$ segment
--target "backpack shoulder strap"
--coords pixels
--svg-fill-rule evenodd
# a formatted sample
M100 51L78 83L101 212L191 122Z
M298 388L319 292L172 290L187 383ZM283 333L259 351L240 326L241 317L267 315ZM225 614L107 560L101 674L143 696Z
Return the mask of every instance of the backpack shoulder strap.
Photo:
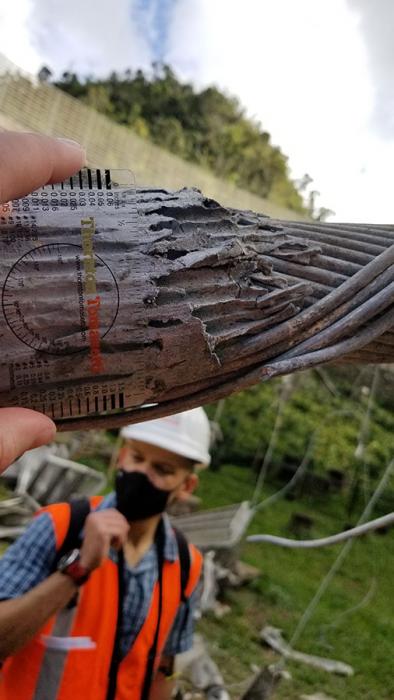
M70 517L68 529L63 542L57 552L54 566L56 567L61 557L72 549L78 546L79 542L79 535L84 525L85 521L91 510L91 503L88 497L80 497L71 500L69 504L70 512Z
M202 554L191 544L189 544L183 533L174 527L173 529L177 541L179 556L181 584L181 602L185 607L182 621L179 627L178 636L178 646L179 648L183 633L188 623L191 612L190 605L190 597L196 586L200 576L202 567Z
M173 529L177 542L179 555L181 584L181 601L184 602L187 600L186 590L188 585L191 565L191 559L189 545L183 533L174 527Z
M189 550L191 561L190 567L189 578L185 591L185 596L187 600L196 588L202 572L203 558L202 554L193 544L189 543Z

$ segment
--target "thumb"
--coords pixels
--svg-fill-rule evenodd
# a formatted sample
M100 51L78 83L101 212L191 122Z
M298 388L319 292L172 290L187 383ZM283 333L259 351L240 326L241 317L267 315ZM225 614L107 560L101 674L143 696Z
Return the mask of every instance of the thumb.
M53 439L56 432L56 427L52 420L46 416L33 410L21 408L2 408L0 411L0 473L27 450L40 446L49 442Z

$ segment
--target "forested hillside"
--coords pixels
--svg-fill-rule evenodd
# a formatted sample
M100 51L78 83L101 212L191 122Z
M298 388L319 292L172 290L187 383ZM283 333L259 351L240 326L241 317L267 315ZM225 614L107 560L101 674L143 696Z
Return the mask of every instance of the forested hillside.
M85 78L66 71L56 86L119 123L133 129L137 134L186 159L207 168L220 177L239 187L303 214L311 214L294 182L290 179L287 158L278 147L272 145L270 135L259 123L248 118L237 99L222 93L215 86L198 91L190 83L182 83L168 66L157 66L149 77L140 70L136 72L127 71L123 74L112 73L108 78ZM48 80L51 72L45 68L40 71L40 78Z

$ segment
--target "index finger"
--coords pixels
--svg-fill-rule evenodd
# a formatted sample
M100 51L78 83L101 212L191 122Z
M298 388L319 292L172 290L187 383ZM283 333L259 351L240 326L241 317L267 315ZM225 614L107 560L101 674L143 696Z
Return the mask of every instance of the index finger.
M58 139L39 134L10 132L2 132L0 136L0 204L21 197L46 184L58 182L72 175L85 165L86 154L83 148L75 142L67 140Z

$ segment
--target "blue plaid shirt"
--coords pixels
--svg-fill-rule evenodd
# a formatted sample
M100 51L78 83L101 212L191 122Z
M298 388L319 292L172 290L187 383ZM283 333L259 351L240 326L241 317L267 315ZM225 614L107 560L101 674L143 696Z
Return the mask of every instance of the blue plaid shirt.
M0 600L16 598L24 594L44 580L51 574L56 554L55 535L51 517L46 512L37 517L19 539L9 547L0 561ZM147 615L154 586L158 578L157 561L155 547L153 544L135 567L125 566L125 591L123 611L123 624L121 646L123 656L128 652L136 638ZM194 626L194 612L198 598L197 588L190 597L188 606L182 604L179 609L163 653L172 656L189 650L192 645ZM172 562L178 558L177 543L167 516L164 514L165 539L164 558ZM111 493L103 499L97 510L114 507L116 503L115 493ZM110 556L115 556L113 551Z

